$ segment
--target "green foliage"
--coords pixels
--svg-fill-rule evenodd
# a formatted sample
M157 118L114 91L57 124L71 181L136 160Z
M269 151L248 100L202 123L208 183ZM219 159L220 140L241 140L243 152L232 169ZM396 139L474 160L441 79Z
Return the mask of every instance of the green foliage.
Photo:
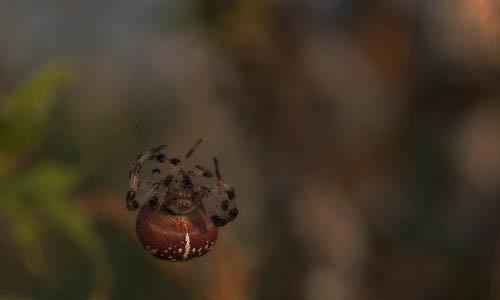
M70 82L70 78L67 71L61 67L49 65L44 68L24 84L18 88L7 98L7 102L1 116L0 133L2 140L0 150L20 150L20 148L33 147L37 147L44 139L49 126L50 114L57 101L59 95L63 89L67 87Z
M2 192L0 204L0 216L6 217L11 241L18 251L16 252L26 269L34 276L40 276L47 267L44 263L44 250L50 245L46 245L48 234L55 231L76 245L85 253L92 264L100 284L105 281L108 273L101 244L88 220L80 214L70 199L80 180L80 175L75 167L59 162L57 158L43 152L44 144L51 126L51 115L61 94L71 83L67 68L59 66L49 65L44 67L33 77L15 90L8 99L0 117L0 188Z

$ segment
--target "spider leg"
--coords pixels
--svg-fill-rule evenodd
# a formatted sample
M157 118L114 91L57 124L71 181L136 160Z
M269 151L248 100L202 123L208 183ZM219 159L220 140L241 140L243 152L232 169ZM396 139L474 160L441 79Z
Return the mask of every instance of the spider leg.
M188 151L185 155L184 161L182 161L178 158L174 158L176 157L170 159L169 162L173 167L174 171L174 173L178 173L181 168L182 164L190 158L194 153L203 140L202 139L198 139L195 143Z
M172 175L167 175L164 180L161 181L160 184L163 185L163 192L159 195L157 211L158 211L162 208L166 201L167 197L166 198L168 191L169 193L169 188L172 182L173 182L174 176Z
M141 205L143 205L145 201L152 200L156 202L157 201L156 196L154 196L157 192L159 188L160 185L158 183L154 183L141 198L141 200L137 202L142 202Z
M161 167L161 165L159 164L163 163L157 160L156 159L156 164L154 168L153 168L151 172L153 176L153 182L156 183L160 181L161 179L162 172ZM162 162L165 163L165 162L166 161Z
M130 173L130 189L127 195L127 207L130 211L138 208L139 204L134 200L139 182L139 175L144 161L149 160L156 159L157 163L169 163L172 167L171 172L176 175L183 170L181 167L182 161L176 157L168 158L162 153L160 151L164 148L163 144L162 146L156 147L139 155ZM158 178L162 175L159 166L151 171L155 177L154 182L161 182L165 189L164 195L160 195L157 209L160 210L165 203L167 198L168 188L175 177L171 175L167 175L163 181ZM185 161L191 157L202 142L202 139L198 139L195 144L191 147L185 155ZM183 177L183 185L187 186L192 185L191 178L186 173Z
M195 168L194 170L193 168L193 173L198 176L202 176L206 178L211 178L213 177L213 173L207 168L204 167L200 165L196 165Z
M238 214L238 210L234 199L235 195L234 188L228 184L222 181L222 177L220 173L219 164L218 160L215 156L213 159L215 168L216 180L216 188L218 195L218 200L213 203L208 203L209 201L205 202L209 214L211 214L211 220L217 227L223 226L235 219ZM214 201L214 197L207 197L213 201ZM214 205L215 203L215 208L214 210Z
M222 178L220 172L218 159L215 157L213 157L214 166L215 168L215 172L218 184L220 182L222 182Z
M134 210L139 207L139 203L135 199L140 181L139 176L141 172L143 164L147 161L155 159L159 163L164 163L166 159L166 155L161 152L167 145L160 145L152 148L139 154L130 171L129 172L129 190L126 196L126 206L128 210Z
M239 211L236 205L236 201L234 200L236 196L234 187L233 187L229 184L224 182L223 185L224 190L227 196L229 201L228 218L228 222L230 222L236 218L239 212Z
M188 160L194 153L198 147L202 142L203 141L200 137L195 143L188 151L185 155L185 160Z

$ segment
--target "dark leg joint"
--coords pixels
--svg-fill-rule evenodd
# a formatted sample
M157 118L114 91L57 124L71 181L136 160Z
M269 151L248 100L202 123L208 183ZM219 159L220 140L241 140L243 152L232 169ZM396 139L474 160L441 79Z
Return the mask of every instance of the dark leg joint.
M183 187L187 188L191 188L193 185L191 178L186 174L183 174L182 185Z
M151 207L155 207L157 206L159 201L158 197L154 196L149 200L149 203Z
M134 191L130 190L130 192L129 190L126 197L126 201L127 209L130 211L137 209L139 206L137 202L137 201L134 200L135 196L136 193Z
M228 200L224 200L223 202L222 200L221 207L223 210L228 210L229 206L229 202Z
M211 178L213 177L213 173L207 169L199 165L194 166L199 170L203 172L203 174L202 175L207 178Z
M219 227L223 226L227 224L227 220L225 220L225 219L218 216L212 216L211 219L212 223L216 226Z
M235 219L238 215L239 211L237 208L234 208L229 211L229 218L228 216L229 221L231 221Z
M227 189L226 193L229 199L231 199L231 200L235 198L235 192L234 188L232 188L228 190Z
M127 194L126 199L127 201L131 201L134 200L136 194L135 191L131 190L129 190Z
M165 154L159 153L161 154L157 154L156 157L155 156L157 162L161 163L165 163L166 159L166 158Z
M138 205L137 201L130 201L132 202L127 202L127 208L130 212L131 211L135 210L139 208L139 203Z

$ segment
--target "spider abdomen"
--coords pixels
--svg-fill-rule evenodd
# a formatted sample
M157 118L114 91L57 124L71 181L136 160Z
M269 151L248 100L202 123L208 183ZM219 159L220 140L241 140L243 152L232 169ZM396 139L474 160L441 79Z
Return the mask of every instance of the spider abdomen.
M139 212L136 222L136 232L139 240L142 245L149 253L158 258L168 260L179 261L183 261L206 254L215 243L218 235L218 229L210 220L206 214L194 210L191 214L183 215L175 215L162 211L157 211L154 206L148 205L144 205Z

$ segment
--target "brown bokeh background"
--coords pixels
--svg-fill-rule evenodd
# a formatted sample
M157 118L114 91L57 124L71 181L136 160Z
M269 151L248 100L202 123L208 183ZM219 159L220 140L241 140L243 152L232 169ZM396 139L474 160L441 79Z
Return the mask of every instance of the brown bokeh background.
M342 300L409 299L500 299L500 26L500 2L493 0L350 0L276 0L18 1L0 0L0 271L0 299L338 299ZM170 263L155 259L142 250L134 234L135 214L124 209L128 170L138 152L154 145L168 143L170 153L182 153L199 137L206 139L193 161L209 166L212 154L220 158L224 178L236 187L240 215L237 220L222 229L216 246L208 255L187 263Z

